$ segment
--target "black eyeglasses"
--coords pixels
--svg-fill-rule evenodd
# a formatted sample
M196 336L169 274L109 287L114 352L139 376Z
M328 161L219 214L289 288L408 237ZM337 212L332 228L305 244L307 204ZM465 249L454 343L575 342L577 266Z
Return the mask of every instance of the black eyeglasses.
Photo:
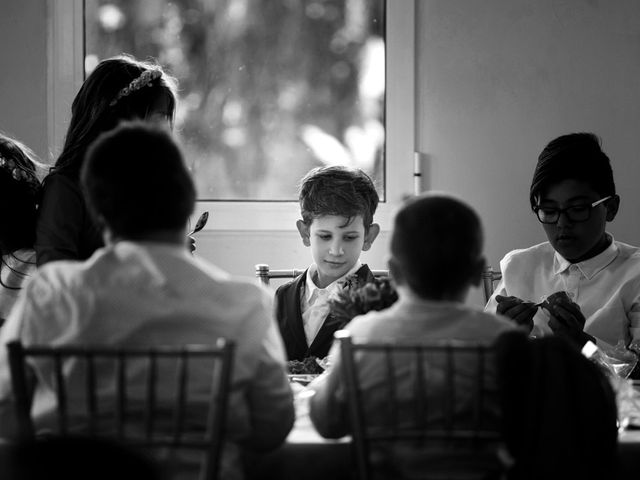
M612 196L608 196L590 204L584 204L571 206L563 209L558 208L544 207L537 205L533 207L533 210L536 214L540 222L544 224L554 224L558 222L561 214L564 213L570 222L584 222L589 220L592 209L597 206L612 198Z

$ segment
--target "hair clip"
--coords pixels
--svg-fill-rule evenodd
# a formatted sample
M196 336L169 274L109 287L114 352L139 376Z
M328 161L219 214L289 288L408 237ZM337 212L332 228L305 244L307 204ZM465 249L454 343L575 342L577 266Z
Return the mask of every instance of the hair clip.
M127 86L122 89L110 103L109 105L113 106L121 99L146 86L151 86L152 82L162 76L161 70L157 69L150 69L144 71L140 76L135 79Z
M28 171L11 159L7 159L0 155L0 167L10 173L13 179L19 182L25 182L29 184L32 188L36 189L41 185L33 173Z

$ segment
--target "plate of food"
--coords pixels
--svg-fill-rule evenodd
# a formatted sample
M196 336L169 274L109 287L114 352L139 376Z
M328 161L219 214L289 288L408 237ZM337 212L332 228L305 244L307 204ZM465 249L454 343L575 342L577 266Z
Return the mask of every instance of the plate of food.
M300 361L298 360L293 360L289 361L287 366L289 375L287 376L291 382L296 382L306 386L309 383L325 370L317 357L311 356Z

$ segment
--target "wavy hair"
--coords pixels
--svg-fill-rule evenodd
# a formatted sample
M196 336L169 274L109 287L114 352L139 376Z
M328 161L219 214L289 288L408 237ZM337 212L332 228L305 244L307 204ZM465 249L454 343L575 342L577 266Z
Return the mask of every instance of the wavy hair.
M32 248L35 240L35 227L37 207L39 199L40 183L38 176L38 169L43 167L35 155L27 146L8 136L0 133L0 156L3 160L3 165L0 169L0 253L4 255L23 248Z
M100 134L113 129L123 120L145 119L158 106L163 106L169 121L173 122L177 100L177 85L175 79L162 71L161 67L153 63L137 60L130 56L122 55L101 61L95 69L86 79L72 103L72 116L62 151L52 171L63 171L77 178L87 149ZM123 96L118 95L145 72L150 70L158 71L162 74L141 88L136 89Z

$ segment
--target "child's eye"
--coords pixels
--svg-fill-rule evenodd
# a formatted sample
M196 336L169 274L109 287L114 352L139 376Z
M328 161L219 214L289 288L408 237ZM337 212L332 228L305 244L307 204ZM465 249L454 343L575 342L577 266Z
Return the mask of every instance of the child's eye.
M319 238L324 241L327 241L331 239L331 235L318 235L318 239Z
M566 209L574 213L583 213L588 210L589 210L590 206L588 205L575 205L577 206L572 206Z
M344 238L346 242L347 241L354 241L358 239L360 237L356 236L348 236Z

